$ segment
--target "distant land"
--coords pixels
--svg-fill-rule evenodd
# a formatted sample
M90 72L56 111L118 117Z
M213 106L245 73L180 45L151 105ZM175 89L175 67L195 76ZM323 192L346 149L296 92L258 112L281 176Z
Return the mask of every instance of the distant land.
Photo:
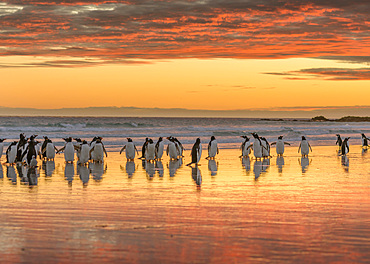
M325 118L340 118L344 116L370 116L370 106L355 106L353 107L317 107L313 108L303 107L289 107L274 109L240 110L203 110L179 108L150 108L128 107L97 107L75 108L46 109L28 108L18 108L0 107L0 116L95 116L100 117L104 116L121 117L218 117L241 118L306 118L310 119L315 116L325 116Z
M349 116L342 117L338 119L329 119L323 116L317 116L313 118L312 117L311 121L318 122L370 122L370 117Z

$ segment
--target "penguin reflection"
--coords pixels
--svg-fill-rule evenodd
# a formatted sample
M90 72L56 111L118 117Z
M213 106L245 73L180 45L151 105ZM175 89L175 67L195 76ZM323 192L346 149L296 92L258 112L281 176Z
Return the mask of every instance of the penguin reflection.
M301 167L302 172L303 174L307 172L308 167L310 163L310 161L308 157L306 156L303 157L303 156L299 159L298 160Z
M262 162L262 172L267 172L267 171L270 166L270 158L264 158Z
M211 175L212 176L216 176L218 171L218 163L215 163L217 162L213 159L209 159L208 162L208 170L210 171Z
M349 160L348 156L345 156L345 155L341 157L341 163L343 168L345 172L349 172Z
M96 181L100 181L102 180L102 176L106 173L107 169L107 165L102 162L96 163L94 162L89 164L89 167L91 171L91 174L94 180Z
M131 161L127 161L125 167L125 171L128 177L128 178L132 178L135 172L136 168L135 162L133 160Z
M3 167L1 163L0 164L0 179L3 179L4 175L3 174Z
M180 166L180 163L182 166L182 158L178 159L180 160L169 160L168 166L169 172L170 177L174 177L176 173Z
M260 176L262 172L262 162L261 160L257 160L254 162L253 171L255 176L255 180L257 180Z
M196 184L197 185L197 189L200 189L201 188L202 178L201 172L198 165L194 165L196 166L194 167L191 166L192 170L192 178Z
M12 183L13 184L17 184L17 178L16 171L13 165L8 165L10 166L6 166L6 173L7 177Z
M283 172L283 168L285 164L284 157L282 156L277 156L276 160L276 164L278 168L278 172L281 173Z
M146 166L145 168L147 175L149 178L153 178L155 173L155 163L151 162L146 162Z
M248 176L251 168L250 165L250 157L248 156L246 156L242 158L242 165L245 170L246 170L247 174Z
M16 165L16 167L18 174L19 179L20 177L20 182L23 184L28 184L27 169L27 167L25 166L23 166L23 164L18 162Z
M81 182L82 180L83 186L87 186L88 184L89 179L90 175L90 170L88 166L80 164L78 164L77 167L77 174L79 175Z
M69 181L68 182L68 185L72 186L72 182L74 178L74 167L73 163L67 163L65 164L64 177L65 175L65 180Z
M164 175L164 169L163 164L161 160L156 160L155 163L155 169L158 173L159 178L160 177L163 177Z
M54 160L43 160L42 163L42 167L45 173L45 177L51 177L55 169L55 164Z
M28 185L31 186L36 186L38 183L37 171L36 167L30 167L28 170L27 175L28 181Z

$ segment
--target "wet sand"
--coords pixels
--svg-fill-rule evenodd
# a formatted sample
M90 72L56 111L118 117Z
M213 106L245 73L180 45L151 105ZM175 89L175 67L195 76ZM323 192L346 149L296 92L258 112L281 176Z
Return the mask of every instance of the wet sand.
M183 162L169 162L167 157L160 163L146 165L136 159L134 163L127 163L124 155L110 153L104 164L97 164L86 167L64 164L63 156L59 154L54 162L47 162L36 172L26 172L24 168L2 166L0 173L0 223L1 263L102 263L106 262L139 263L370 263L370 152L361 152L360 146L351 146L351 152L344 158L336 156L336 147L316 147L308 159L302 159L297 152L297 148L287 148L283 159L275 156L269 160L259 161L237 158L241 153L237 150L221 149L216 161L201 160L201 166L192 168L183 165L190 161L188 150Z

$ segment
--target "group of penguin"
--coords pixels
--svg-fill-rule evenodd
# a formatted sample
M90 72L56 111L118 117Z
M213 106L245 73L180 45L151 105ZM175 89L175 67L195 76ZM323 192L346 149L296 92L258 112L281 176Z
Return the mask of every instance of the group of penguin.
M339 149L338 153L343 156L346 155L349 151L349 142L350 137L346 137L343 141L340 135L341 134L336 134L337 138L336 145L340 146L339 147ZM366 149L369 147L369 143L370 139L366 137L367 136L363 133L362 132L361 137L362 148Z
M24 163L31 167L37 167L37 157L48 160L54 160L56 154L60 152L64 152L64 156L66 163L73 163L75 158L75 153L76 153L79 164L85 164L90 161L97 162L102 162L104 159L104 153L107 158L107 153L100 137L94 137L92 141L88 144L86 140L82 140L79 138L73 138L76 142L74 145L72 137L64 138L65 144L61 149L57 149L52 141L46 136L44 136L44 140L40 147L40 142L36 140L37 135L33 135L28 138L21 132L19 141L13 141L8 147L6 151L6 164ZM0 159L3 152L3 142L7 139L0 139Z
M104 156L108 156L101 137L95 136L89 144L86 140L71 137L63 138L65 144L62 148L58 150L50 139L44 135L44 140L40 147L39 143L36 139L37 135L33 135L28 138L22 132L18 141L13 141L8 147L6 151L6 163L11 164L19 162L24 163L31 167L37 167L37 157L48 160L53 160L57 153L64 152L64 156L66 163L73 163L76 155L78 164L86 164L91 161L100 163L104 161ZM248 157L253 149L253 154L256 159L270 158L270 147L276 144L276 152L278 156L283 156L285 145L291 145L283 140L283 136L279 136L276 142L269 143L264 137L260 137L257 133L251 133L254 139L253 144L247 135L240 136L244 139L240 147L242 153L240 157ZM162 136L156 143L150 138L147 137L142 147L142 153L140 159L150 162L157 160L161 160L165 149L165 143ZM168 142L166 153L171 160L177 160L183 157L184 147L176 137L171 136L166 138ZM191 150L191 162L186 166L196 165L199 163L202 153L202 146L200 138L197 138ZM131 161L135 159L135 155L138 151L131 138L127 138L127 143L120 151L120 155L125 150L127 160ZM208 144L208 155L205 159L214 159L219 152L218 144L216 139L213 135ZM351 137L347 137L343 140L338 133L336 143L339 147L339 155L346 155L349 151L349 145L348 141ZM307 157L312 149L304 135L302 137L298 150L303 157ZM362 132L362 146L367 149L369 146L369 140ZM0 139L0 159L3 152L3 143L6 139Z

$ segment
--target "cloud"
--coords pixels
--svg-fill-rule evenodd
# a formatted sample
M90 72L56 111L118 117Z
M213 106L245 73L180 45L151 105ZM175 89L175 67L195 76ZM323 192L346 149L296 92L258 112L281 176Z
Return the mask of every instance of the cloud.
M41 56L52 57L59 56L75 58L80 57L94 58L102 64L133 59L145 60L187 58L281 58L304 57L334 58L340 56L349 59L367 57L370 27L368 20L370 9L368 1L359 0L353 1L320 1L316 0L306 1L284 1L262 0L256 1L234 0L179 0L175 1L165 0L88 1L84 0L66 1L9 0L0 4L0 14L2 18L0 24L0 56L20 55L25 56ZM89 66L89 63L82 63L78 66ZM76 63L69 66L75 67Z
M328 80L370 80L370 68L358 68L354 69L350 68L312 68L308 69L302 69L298 71L294 71L279 73L280 72L273 73L275 72L264 73L266 74L282 76L289 76L285 79L296 80L321 79Z

